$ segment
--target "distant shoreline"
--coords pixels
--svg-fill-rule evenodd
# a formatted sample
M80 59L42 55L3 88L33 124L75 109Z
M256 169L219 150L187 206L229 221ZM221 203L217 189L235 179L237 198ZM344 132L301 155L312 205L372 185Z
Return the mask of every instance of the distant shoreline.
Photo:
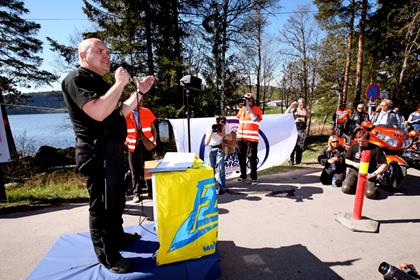
M66 113L67 111L66 107L65 107L63 95L61 91L52 91L48 92L40 92L28 93L24 94L25 98L23 100L20 104L8 104L7 99L5 103L6 110L8 115L36 114L61 113Z
M48 109L48 110L27 111L15 111L9 112L7 109L7 115L9 116L14 115L18 115L35 114L49 114L62 113L66 113L69 111L65 108L61 108L63 109L58 109L52 110Z

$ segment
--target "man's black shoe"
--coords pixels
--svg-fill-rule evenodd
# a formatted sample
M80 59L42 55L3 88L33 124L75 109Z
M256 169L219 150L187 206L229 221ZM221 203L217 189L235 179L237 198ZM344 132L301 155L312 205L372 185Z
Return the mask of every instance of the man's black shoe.
M108 264L108 268L111 272L120 274L129 272L131 268L131 264L130 263L127 259L121 258L112 264Z
M137 233L136 232L132 233L128 233L124 232L122 236L120 237L119 242L120 248L124 248L130 244L131 243L140 238L142 237Z
M226 193L228 191L226 189L222 188L218 190L218 195L222 195Z

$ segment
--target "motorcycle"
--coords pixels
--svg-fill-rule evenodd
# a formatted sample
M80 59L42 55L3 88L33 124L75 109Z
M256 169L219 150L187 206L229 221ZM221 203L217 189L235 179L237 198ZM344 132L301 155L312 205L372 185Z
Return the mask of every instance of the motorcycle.
M413 130L409 133L411 137L415 139L410 147L407 148L404 152L402 156L406 161L410 167L420 170L420 140L419 138L420 134L414 130Z
M377 184L382 187L395 189L400 187L407 173L407 169L409 168L409 164L404 160L402 156L405 150L410 147L413 141L413 134L401 129L393 127L378 125L374 125L368 121L363 121L359 127L353 130L352 136L359 129L366 130L370 136L369 142L377 146L383 150L386 156L388 167L386 171L378 176L377 180ZM348 149L350 143L355 143L355 140L351 136L347 134L340 140L340 144L342 144Z

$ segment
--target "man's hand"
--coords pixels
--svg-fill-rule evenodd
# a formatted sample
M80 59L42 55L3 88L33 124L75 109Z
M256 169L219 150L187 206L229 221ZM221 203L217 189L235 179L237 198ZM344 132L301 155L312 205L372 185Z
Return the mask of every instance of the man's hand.
M126 70L122 67L118 67L114 74L115 76L115 83L120 83L124 86L128 84L129 82L130 76Z
M329 159L328 158L328 162L331 164L339 160L339 158L337 157L333 157Z
M134 77L136 84L138 92L139 91L143 94L147 93L152 87L154 84L156 80L154 76L153 75L149 75L148 77L142 78Z
M368 173L366 177L368 178L366 179L370 179L378 177L377 176L377 174L375 173Z

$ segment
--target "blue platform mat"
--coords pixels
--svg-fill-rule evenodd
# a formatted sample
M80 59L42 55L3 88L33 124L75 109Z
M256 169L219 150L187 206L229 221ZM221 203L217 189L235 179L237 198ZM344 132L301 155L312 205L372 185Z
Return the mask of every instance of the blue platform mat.
M149 224L138 226L125 228L125 232L137 232L141 235L141 239L135 241L127 248L122 253L123 257L128 258L133 266L132 272L125 274L116 274L111 272L99 263L94 252L89 233L85 233L62 235L28 277L31 280L40 279L38 280L81 279L169 279L183 280L181 279L195 280L206 279L204 280L217 279L220 275L220 257L218 253L200 258L161 266L158 267L152 257L154 252L159 248L159 244L157 240L157 236L154 230L154 224Z

